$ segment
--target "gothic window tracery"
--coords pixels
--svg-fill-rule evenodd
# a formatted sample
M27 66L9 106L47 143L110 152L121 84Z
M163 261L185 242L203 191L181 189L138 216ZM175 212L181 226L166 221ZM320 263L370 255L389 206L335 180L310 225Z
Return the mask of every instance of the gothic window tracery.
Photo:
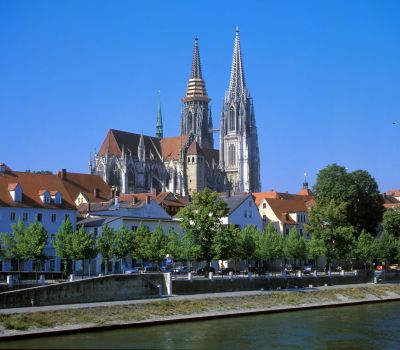
M236 165L236 148L234 144L230 144L228 150L228 164L229 166L233 166Z
M231 107L229 111L229 130L231 131L235 131L236 129L236 123L235 112L233 107Z

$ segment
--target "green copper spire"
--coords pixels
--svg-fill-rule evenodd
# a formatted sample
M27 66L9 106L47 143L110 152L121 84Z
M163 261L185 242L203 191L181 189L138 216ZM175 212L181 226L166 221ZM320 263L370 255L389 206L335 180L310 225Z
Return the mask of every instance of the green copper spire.
M157 115L156 132L156 137L160 139L163 138L163 130L162 117L161 104L159 99L158 106Z

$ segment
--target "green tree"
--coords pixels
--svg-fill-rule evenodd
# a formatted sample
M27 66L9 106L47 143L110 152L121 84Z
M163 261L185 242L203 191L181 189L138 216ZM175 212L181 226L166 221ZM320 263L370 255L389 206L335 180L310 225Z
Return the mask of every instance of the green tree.
M309 221L306 227L307 232L311 233L317 239L321 240L325 248L325 253L329 270L330 268L331 259L342 259L348 257L349 252L351 249L353 241L354 228L348 223L346 216L346 203L336 204L333 200L327 205L323 206L318 203L311 210L309 214Z
M278 259L283 257L283 240L281 235L277 231L273 224L269 223L265 228L263 233L259 242L259 250L261 258L269 262L270 266L274 259Z
M143 258L150 261L156 261L159 268L162 261L166 256L166 242L167 244L166 238L163 234L161 226L157 226L155 230L148 235L144 245L143 254Z
M315 268L317 265L318 258L326 255L326 250L324 244L324 243L321 239L316 237L317 236L312 235L311 239L307 241L307 255L313 260Z
M183 236L175 231L174 228L170 228L166 237L166 253L169 254L172 259L177 260L183 259L185 257L184 255L183 240Z
M400 237L400 206L396 206L396 207L388 209L384 212L383 217L382 224L383 230L398 238Z
M396 259L398 255L398 243L396 239L393 235L389 233L384 231L381 235L381 236L376 239L376 257L379 259L383 260L387 263L389 263Z
M285 257L294 260L298 259L302 261L303 260L305 259L306 255L306 244L304 238L300 236L295 228L291 228L293 229L290 229L289 233L285 238L283 242L283 250Z
M112 240L111 249L111 253L120 260L120 270L126 256L133 253L135 249L135 239L133 230L128 230L125 226L121 226L121 228L115 232L114 237L110 239ZM105 242L102 243L105 244Z
M374 237L370 234L364 230L363 230L354 245L353 254L355 259L363 262L366 269L366 263L371 264L376 254L376 246Z
M238 245L238 241L240 234L240 230L234 225L229 225L221 227L214 237L213 247L216 259L223 260L228 260L235 257Z
M35 262L36 279L37 281L37 271L38 263L44 261L46 257L44 253L44 248L46 247L48 238L48 234L46 230L39 222L36 222L31 224L24 229L24 238L22 243L23 247L22 249L24 258Z
M149 238L150 232L148 228L143 225L141 222L138 228L134 233L135 243L134 257L137 258L146 258L147 252L147 241Z
M240 258L247 261L248 267L252 260L257 258L257 254L258 250L257 249L258 241L260 237L260 233L255 225L247 225L239 232L238 243L238 254Z
M82 269L84 275L84 263L85 259L89 259L89 275L90 277L91 264L90 260L96 257L97 251L96 242L91 232L86 232L83 225L77 230L76 230L72 236L71 249L71 255L72 259L77 260L82 260Z
M2 245L4 248L4 254L7 259L13 259L13 258L17 260L17 270L20 270L20 264L24 257L23 243L24 237L24 233L25 227L20 218L17 223L12 225L12 233L2 233Z
M108 266L113 256L114 242L115 235L115 231L113 228L106 226L108 225L103 225L102 229L102 233L97 238L97 249L100 254L101 254L105 267L105 274L109 273L108 272Z
M72 260L71 259L71 241L74 230L71 222L69 218L65 221L61 226L57 232L52 242L54 248L56 253L56 256L63 260L64 268L64 272L66 275L67 271L68 261Z
M228 214L228 208L225 202L219 198L217 193L207 188L194 194L192 202L180 211L181 223L189 242L195 246L198 254L198 259L205 260L208 268L214 256L213 245L214 237L221 228L221 219Z
M354 227L354 233L358 236L364 228L369 233L374 233L379 223L381 222L383 213L383 200L375 180L369 173L363 170L358 170L348 173L345 167L336 164L332 164L323 169L318 173L316 183L313 189L318 205L323 208L329 206L332 202L339 206L345 204L344 210L345 220L349 225Z

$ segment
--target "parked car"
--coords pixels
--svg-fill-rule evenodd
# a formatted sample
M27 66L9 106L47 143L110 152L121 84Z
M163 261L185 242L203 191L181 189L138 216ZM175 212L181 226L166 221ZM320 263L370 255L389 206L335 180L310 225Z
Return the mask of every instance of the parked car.
M296 266L291 264L286 264L284 270L284 272L288 273L292 273L296 272Z
M179 267L175 267L174 272L174 273L181 274L186 274L190 272L190 270L188 266L177 266Z
M133 266L135 267L127 268L125 270L125 274L138 274L143 270L142 266Z
M158 267L153 265L149 265L151 266L145 266L143 270L145 272L155 272L159 271Z
M222 275L222 276L224 275L228 275L231 271L233 274L234 270L234 269L229 267L227 268L223 268L217 271L217 274Z
M303 274L311 274L312 270L312 265L305 265L303 269Z
M203 268L199 268L196 272L198 275L202 275L203 273L203 275L209 272L211 272L215 273L215 268L211 267L201 267Z

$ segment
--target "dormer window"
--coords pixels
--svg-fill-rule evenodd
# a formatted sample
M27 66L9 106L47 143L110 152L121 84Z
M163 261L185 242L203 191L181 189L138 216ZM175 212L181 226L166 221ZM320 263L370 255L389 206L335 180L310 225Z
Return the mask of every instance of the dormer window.
M60 204L58 205L62 204L62 196L60 192L58 191L53 191L49 194L51 194L51 198L55 204Z
M22 188L19 183L12 183L8 185L8 190L14 202L22 202Z
M40 192L39 190L39 195L42 202L42 203L46 204L50 204L51 200L51 196L49 191L45 190L41 190Z

